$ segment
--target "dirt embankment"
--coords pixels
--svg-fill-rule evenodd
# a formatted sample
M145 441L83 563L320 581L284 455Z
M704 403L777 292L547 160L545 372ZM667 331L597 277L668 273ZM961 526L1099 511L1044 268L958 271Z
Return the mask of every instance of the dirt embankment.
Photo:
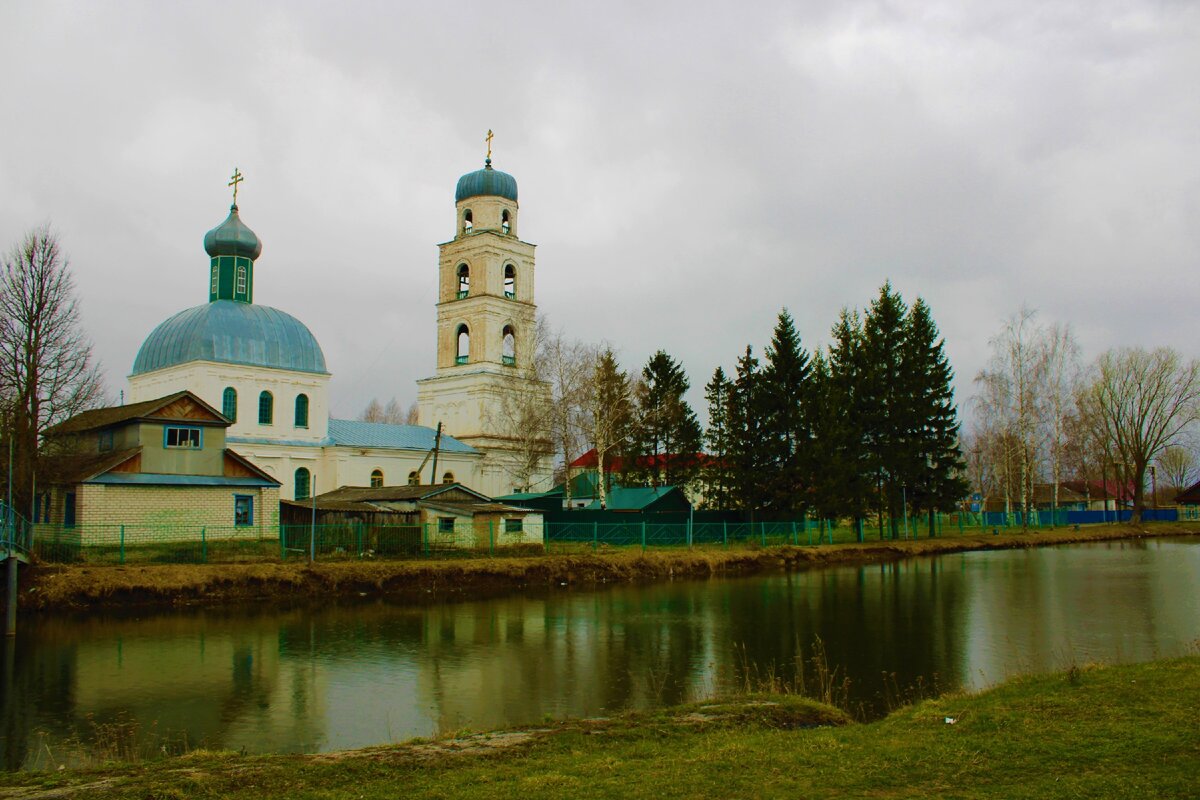
M1029 533L953 536L944 538L803 547L709 549L616 550L591 554L425 561L350 561L309 564L275 563L181 565L35 565L23 570L19 606L24 611L143 605L236 604L265 599L291 601L319 598L378 596L402 598L467 596L536 587L581 586L719 575L729 575L847 563L891 561L912 556L979 550L1009 549L1082 542L1200 534L1200 523L1156 523L1143 526L1108 525L1076 530L1060 529Z

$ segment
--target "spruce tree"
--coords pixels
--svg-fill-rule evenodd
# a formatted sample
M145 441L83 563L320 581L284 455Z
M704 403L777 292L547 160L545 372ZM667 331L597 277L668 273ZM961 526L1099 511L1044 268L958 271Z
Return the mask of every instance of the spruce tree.
M720 509L731 508L731 486L729 406L733 385L719 365L705 388L709 424L705 437L707 452L701 471L706 507Z
M642 378L637 387L637 406L632 430L629 473L634 482L655 487L667 485L686 487L696 479L699 466L698 455L702 448L702 430L694 412L684 397L690 385L682 366L660 349L649 360L642 371Z
M885 513L891 520L891 537L899 538L898 518L907 486L906 481L912 471L908 462L911 456L908 431L914 427L905 398L902 354L906 308L901 296L892 289L890 282L886 282L866 312L863 328L864 368L862 377L864 440L869 459L869 469L879 492L880 538L884 538L883 521Z
M944 351L944 344L927 304L919 297L909 310L904 327L903 372L907 379L908 418L915 421L909 457L913 472L909 479L915 484L914 505L928 511L931 534L934 528L934 515L938 510L955 507L969 489L964 478L965 466L959 443L959 423L952 390L953 371Z
M765 483L764 504L775 513L792 516L804 508L811 475L810 373L809 355L802 349L791 315L784 309L779 315L761 377L762 440L761 445L769 479Z
M862 322L857 313L844 309L831 333L832 341L821 367L818 408L814 420L815 438L819 445L817 474L820 478L821 493L828 496L824 501L824 514L832 516L847 516L857 522L865 516L872 501L874 483L866 437L865 423L867 392L864 336Z
M736 376L730 396L728 418L729 426L729 461L731 469L731 485L734 505L748 513L751 519L764 507L766 500L765 487L771 476L767 475L768 464L763 449L763 377L751 347L747 346L744 355L737 361Z

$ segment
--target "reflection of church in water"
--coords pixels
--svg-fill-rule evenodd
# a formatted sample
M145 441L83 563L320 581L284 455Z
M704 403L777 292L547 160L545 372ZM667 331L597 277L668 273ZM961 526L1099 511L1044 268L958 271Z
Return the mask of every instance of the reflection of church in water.
M156 398L187 388L234 421L226 441L281 482L281 498L301 499L342 486L373 486L458 481L490 496L550 487L550 464L545 459L528 480L523 480L519 448L507 410L514 395L545 394L546 387L531 376L536 308L534 300L534 245L520 239L517 180L492 167L490 154L483 168L460 177L455 196L455 236L439 246L435 374L418 382L419 425L371 423L329 418L328 386L331 376L318 340L302 322L281 310L254 303L254 272L263 247L257 235L242 222L236 200L240 172L233 175L234 203L226 220L203 238L209 259L207 303L181 311L157 326L140 346L130 378L130 403ZM421 468L435 444L435 428L441 422L444 432L438 447L438 475Z

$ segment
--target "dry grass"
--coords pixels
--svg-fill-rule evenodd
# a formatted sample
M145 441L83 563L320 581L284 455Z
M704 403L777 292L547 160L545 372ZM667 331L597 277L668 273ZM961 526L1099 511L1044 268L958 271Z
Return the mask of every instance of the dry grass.
M797 547L662 549L643 552L638 548L616 549L593 554L482 558L439 561L342 561L310 565L293 563L147 565L37 565L24 571L20 604L26 610L85 608L96 605L160 605L206 603L236 603L265 598L292 599L367 596L440 596L485 593L531 587L579 586L757 572L837 564L888 561L914 556L978 550L1007 549L1107 540L1200 534L1200 523L1156 523L1144 526L1112 525L1022 533L951 536L943 538Z

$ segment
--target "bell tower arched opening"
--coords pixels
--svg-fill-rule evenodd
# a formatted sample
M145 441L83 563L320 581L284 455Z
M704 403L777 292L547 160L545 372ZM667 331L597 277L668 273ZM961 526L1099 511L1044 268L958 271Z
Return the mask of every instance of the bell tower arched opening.
M462 324L457 328L456 337L457 344L455 364L465 364L469 362L470 354L470 333L467 324Z
M464 299L469 296L470 290L470 268L465 262L459 265L457 272L458 282L457 299Z

